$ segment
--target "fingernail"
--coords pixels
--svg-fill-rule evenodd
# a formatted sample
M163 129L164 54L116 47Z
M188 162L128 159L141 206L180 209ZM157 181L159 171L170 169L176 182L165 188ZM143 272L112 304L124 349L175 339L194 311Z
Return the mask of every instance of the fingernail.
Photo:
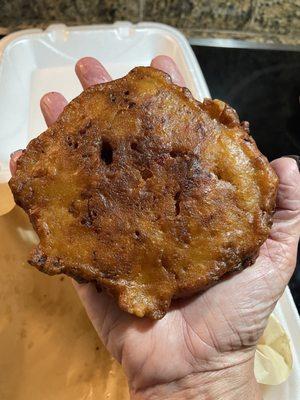
M17 150L16 150L10 154L10 158L13 158L18 152L22 152L23 150L24 149L19 149Z
M284 157L286 157L291 158L295 160L297 164L299 172L300 172L300 156L296 155L288 155Z
M53 93L55 92L51 93L48 93L43 96L40 101L40 106L44 117L47 123L48 120L51 119L52 115L51 116L52 111L52 107L53 109L56 105L56 101L55 103L57 93Z
M186 86L183 78L175 62L171 57L163 55L158 55L152 60L151 65L153 67L157 69L161 70L166 73L171 77L173 83L182 87Z
M111 80L111 78L101 63L97 60L93 58L89 57L85 57L77 62L75 69L76 73L78 76L83 86L86 87L94 85L100 83L106 82Z
M45 120L48 127L49 126L51 125L55 122L62 112L67 104L67 100L65 99L63 95L57 92L51 92L47 93L41 98L40 103L40 107Z

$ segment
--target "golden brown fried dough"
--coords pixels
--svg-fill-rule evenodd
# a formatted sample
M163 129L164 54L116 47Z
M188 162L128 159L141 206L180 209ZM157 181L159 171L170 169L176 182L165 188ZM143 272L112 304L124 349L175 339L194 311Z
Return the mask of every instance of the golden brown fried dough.
M205 100L202 104L193 99L189 91L172 84L168 75L152 68L137 67L122 79L94 86L86 90L67 106L57 122L37 138L31 141L17 163L17 171L10 183L16 202L27 212L41 242L31 257L30 263L48 274L66 274L84 282L92 281L115 297L123 310L141 317L146 316L156 319L163 317L170 305L171 299L190 295L213 284L227 272L244 268L254 262L260 246L267 238L270 228L277 186L277 178L267 160L258 150L245 125L240 123L235 111L220 100Z

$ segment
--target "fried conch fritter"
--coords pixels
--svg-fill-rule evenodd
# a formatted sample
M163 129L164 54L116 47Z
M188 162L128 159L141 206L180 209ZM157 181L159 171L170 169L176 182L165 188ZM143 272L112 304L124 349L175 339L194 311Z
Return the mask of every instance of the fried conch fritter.
M201 103L195 100L187 89L172 84L168 75L149 67L137 67L123 78L107 83L96 85L86 90L66 107L57 122L30 143L18 161L16 174L9 182L17 203L26 211L41 241L31 256L30 263L49 275L64 273L81 282L92 282L115 297L121 309L140 317L147 316L156 320L164 316L173 298L185 297L208 287L217 281L227 272L241 269L252 264L257 256L259 248L266 239L270 229L275 202L277 178L267 160L258 150L253 139L249 136L247 124L240 122L236 112L222 101L208 99Z

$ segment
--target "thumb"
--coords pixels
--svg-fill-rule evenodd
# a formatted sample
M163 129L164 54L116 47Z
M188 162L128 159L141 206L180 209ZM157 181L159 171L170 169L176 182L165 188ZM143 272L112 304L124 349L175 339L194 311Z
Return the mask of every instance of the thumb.
M271 164L279 178L279 186L278 190L276 211L274 217L274 225L272 231L277 231L283 235L293 236L298 243L300 232L300 176L298 164L295 159L287 157L283 157L273 161Z
M277 277L281 277L282 289L286 285L292 274L296 264L297 250L300 232L300 175L297 163L294 159L285 157L274 160L271 164L279 178L279 189L278 187L276 210L273 219L273 223L269 238L260 249L260 259L263 263L257 262L257 265L262 264L264 269L267 264L270 271L274 269L274 285Z
M248 273L251 278L246 282L254 281L257 288L261 282L262 287L266 294L271 293L274 303L280 297L292 274L296 266L297 250L300 232L300 175L297 163L294 159L285 157L274 160L271 164L279 179L279 184L277 196L276 209L273 219L273 224L270 232L270 236L260 249L260 254L253 268L248 269Z

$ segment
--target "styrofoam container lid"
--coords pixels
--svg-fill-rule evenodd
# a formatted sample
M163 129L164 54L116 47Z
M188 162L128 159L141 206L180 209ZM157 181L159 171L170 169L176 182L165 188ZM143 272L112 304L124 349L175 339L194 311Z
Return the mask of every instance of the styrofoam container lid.
M46 126L39 108L39 100L47 91L60 91L69 101L78 95L82 90L73 68L80 57L91 56L100 59L113 78L122 77L137 65L148 65L155 56L162 54L172 57L179 67L187 85L194 96L200 100L210 96L204 77L192 50L186 39L178 30L162 24L154 23L141 23L134 25L128 22L117 22L112 25L105 25L74 27L68 27L62 24L50 25L45 31L38 29L20 31L9 35L0 41L0 169L0 182L7 182L10 177L9 166L10 154L15 150L24 148L30 140L45 130ZM288 287L277 305L274 312L290 337L294 361L294 367L288 380L279 386L264 386L264 400L300 399L299 317Z

